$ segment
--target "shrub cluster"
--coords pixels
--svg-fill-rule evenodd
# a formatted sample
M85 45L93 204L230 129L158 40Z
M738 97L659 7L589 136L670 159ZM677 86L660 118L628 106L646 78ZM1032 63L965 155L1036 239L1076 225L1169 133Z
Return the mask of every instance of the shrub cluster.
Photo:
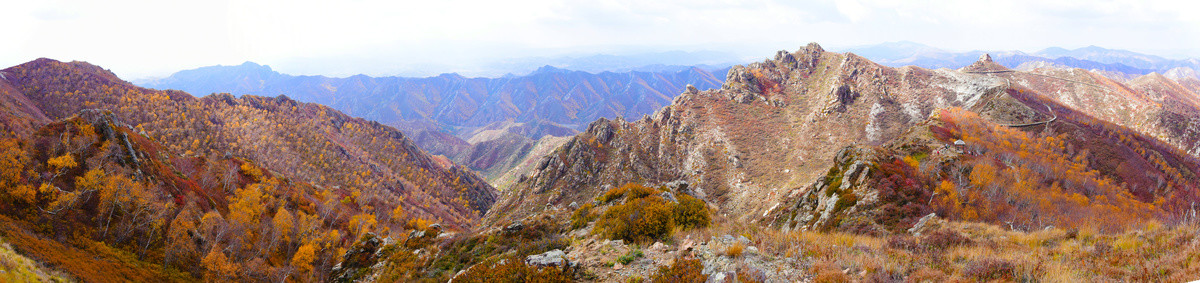
M1010 281L1014 278L1016 266L1011 262L998 259L985 259L983 260L977 260L968 262L963 271L964 275L983 281L1002 280Z
M660 197L647 197L627 200L624 204L615 205L611 207L601 216L596 225L604 236L613 239L619 239L637 242L660 238L668 235L673 228L671 205Z
M683 228L700 228L707 227L711 221L710 215L707 206L703 201L685 194L680 194L677 196L678 202L674 209L674 219L676 224Z
M707 280L707 276L702 274L703 266L699 259L691 258L676 258L670 266L659 267L656 273L650 277L650 282L658 283L663 282L703 282Z
M940 252L958 246L971 245L973 242L968 238L957 232L947 229L938 229L924 235L919 239L906 235L900 235L889 237L886 243L887 248L906 250L913 252Z
M841 270L836 263L823 261L812 264L809 271L815 275L812 282L822 283L845 282L851 282L850 277Z
M526 265L520 258L514 257L509 257L497 262L487 262L476 265L464 271L453 279L454 282L477 282L481 283L502 282L573 282L573 275L568 271L554 267L539 267Z
M644 198L663 191L662 190L648 187L635 183L629 183L609 190L602 195L598 200L604 203L608 203L626 196L628 199Z
M580 207L572 214L571 219L571 230L582 228L592 221L598 217L598 213L595 210L595 205L591 203L587 203Z
M674 204L664 199L660 194L663 190L631 183L608 191L597 200L604 202L611 202L624 199L623 203L611 205L596 221L596 232L608 238L639 242L662 238L669 235L676 226L685 228L707 227L711 221L710 212L702 200L683 194L678 195ZM582 227L589 221L594 207L586 204L576 211L572 217L572 227Z
M921 239L921 246L930 250L943 250L951 247L971 244L971 240L960 234L954 231L946 229L940 229L930 232Z
M639 249L635 249L630 251L624 255L618 257L617 262L624 264L628 264L632 262L638 258L644 257L644 252Z

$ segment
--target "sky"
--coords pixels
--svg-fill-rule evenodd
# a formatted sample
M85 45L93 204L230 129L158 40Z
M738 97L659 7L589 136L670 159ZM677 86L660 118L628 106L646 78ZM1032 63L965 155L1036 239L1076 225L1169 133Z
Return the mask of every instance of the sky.
M112 70L126 80L164 77L176 71L212 65L235 65L247 61L270 65L283 73L340 76L362 73L370 75L429 75L448 72L478 73L485 64L516 58L671 51L724 51L749 61L772 56L775 50L795 50L812 41L830 49L898 41L912 41L954 51L983 50L1018 50L1032 52L1048 47L1077 48L1092 45L1178 58L1200 58L1200 1L1086 0L945 1L931 0L829 0L807 1L759 0L490 0L388 1L366 0L324 1L294 0L212 0L200 1L118 0L104 1L10 0L0 6L0 24L6 32L0 43L0 66L13 66L41 57L66 61L83 60Z

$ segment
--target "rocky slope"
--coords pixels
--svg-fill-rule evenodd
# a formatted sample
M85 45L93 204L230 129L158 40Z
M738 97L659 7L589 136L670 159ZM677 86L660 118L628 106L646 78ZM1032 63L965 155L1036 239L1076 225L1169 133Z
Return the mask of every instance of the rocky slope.
M1189 261L1200 249L1195 233L1195 202L1200 199L1200 162L1180 144L1150 134L1169 124L1137 124L1165 113L1185 113L1195 107L1172 81L1150 75L1123 83L1094 72L1045 66L1027 71L1013 71L984 56L959 70L884 67L852 54L830 53L813 43L796 52L780 51L774 59L732 69L722 90L689 90L654 115L631 121L599 119L540 159L521 161L525 169L487 215L480 230L434 238L416 232L400 243L365 251L368 261L355 264L362 279L409 281L430 277L453 282L578 280L611 282L643 280L792 282L1006 280L1084 281L1114 278L1161 280L1194 274L1194 268L1153 268ZM1150 113L1129 115L1134 110L1104 108L1090 104L1122 102ZM1116 268L1150 260L1142 270ZM1164 246L1179 245L1178 249L1148 250Z
M956 70L929 70L916 67L886 68L856 55L826 52L814 43L796 52L780 51L773 60L733 68L721 90L686 92L653 116L632 121L601 119L540 161L537 170L505 192L488 218L489 223L500 223L575 203L585 203L610 187L632 182L653 184L686 181L695 195L707 201L721 213L739 221L752 221L770 214L784 200L812 190L811 185L838 163L838 152L848 146L875 147L889 144L942 108L962 108L996 125L1026 125L1054 119L1066 113L1098 118L1071 122L1092 124L1104 121L1132 129L1125 134L1141 134L1164 140L1166 149L1157 150L1169 159L1196 158L1194 107L1189 101L1196 96L1170 80L1156 79L1156 75L1145 76L1127 85L1084 70L1037 69L1031 72L1011 71L985 56L972 65ZM1191 186L1196 181L1178 177L1174 180ZM1192 152L1179 157L1172 149ZM1182 165L1185 171L1194 172L1189 165Z

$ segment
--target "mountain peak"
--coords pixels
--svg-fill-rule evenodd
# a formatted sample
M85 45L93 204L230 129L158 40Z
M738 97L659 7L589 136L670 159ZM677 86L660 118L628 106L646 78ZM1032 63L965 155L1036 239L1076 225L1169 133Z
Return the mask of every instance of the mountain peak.
M243 69L256 71L261 72L273 72L273 69L268 65L264 65L260 64L250 61L246 61L240 65L236 65L236 67Z
M809 42L804 48L805 51L809 51L805 53L822 53L826 51L817 43L815 42Z
M541 67L540 67L532 73L538 74L541 73L557 73L564 72L567 70L560 68L559 68L549 65L545 65Z
M32 61L12 67L5 70L20 69L26 69L35 72L42 72L50 74L75 73L91 75L93 77L101 78L105 80L117 82L124 82L110 71L96 65L83 61L79 61L63 62L58 60L47 58L39 58Z

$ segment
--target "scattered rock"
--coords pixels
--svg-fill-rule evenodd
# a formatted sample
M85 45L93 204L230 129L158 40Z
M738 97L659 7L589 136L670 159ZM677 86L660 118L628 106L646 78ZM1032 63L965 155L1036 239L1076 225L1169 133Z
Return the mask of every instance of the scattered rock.
M412 230L414 231L410 232L407 239L412 240L412 239L416 239L424 237L426 233L424 230Z
M663 199L673 204L678 202L673 193L669 192L664 192L660 194L660 195Z
M524 228L522 223L514 223L504 228L504 231L510 233L518 232Z
M654 251L665 251L667 248L667 246L661 242L656 242L655 244L651 245L650 249Z
M382 266L377 264L381 258L382 242L374 233L368 233L364 235L364 240L353 245L342 257L340 263L333 267L330 275L331 282L355 282L360 280L365 281L373 281L373 276L379 272L367 271L363 269L379 270L377 268Z
M739 243L744 244L748 244L750 243L750 239L747 238L747 237L739 235L737 239Z
M789 52L785 50L781 50L776 52L775 60L781 64L788 67L794 67L797 62L796 58Z
M718 241L722 244L729 245L727 244L732 244L735 239L733 236L727 234L722 236L721 236Z
M528 256L525 261L527 265L536 266L564 266L569 264L565 254L560 248L540 254Z
M724 273L717 273L710 275L707 281L708 282L716 283L720 283L725 282L725 277L726 277Z
M936 213L931 213L921 218L920 218L914 226L907 231L910 233L919 236L921 233L934 230L940 227L945 221L937 217Z

